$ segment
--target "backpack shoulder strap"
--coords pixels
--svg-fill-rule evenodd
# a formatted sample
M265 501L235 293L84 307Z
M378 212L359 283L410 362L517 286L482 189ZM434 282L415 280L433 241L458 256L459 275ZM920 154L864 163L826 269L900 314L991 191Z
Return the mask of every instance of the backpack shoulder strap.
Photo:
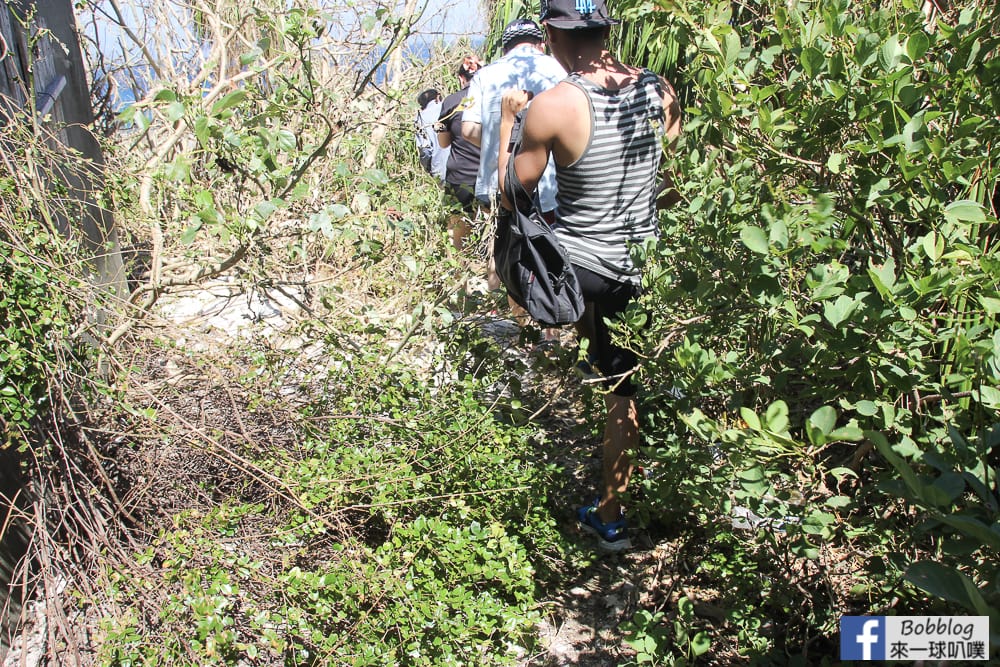
M524 109L517 114L511 133L509 146L511 154L506 167L504 188L507 199L520 211L525 213L529 212L534 205L532 198L518 178L514 166L514 158L518 153L521 147L523 136L523 123Z

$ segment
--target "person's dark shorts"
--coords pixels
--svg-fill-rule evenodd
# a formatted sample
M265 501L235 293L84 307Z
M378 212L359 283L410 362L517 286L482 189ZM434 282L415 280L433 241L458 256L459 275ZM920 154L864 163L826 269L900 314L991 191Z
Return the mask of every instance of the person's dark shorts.
M474 190L474 184L466 184L446 182L445 185L447 192L451 194L461 205L464 211L471 217L475 211L477 201Z
M640 287L629 283L618 282L597 274L587 269L574 265L575 270L585 301L593 304L594 314L595 340L591 342L589 353L596 361L597 367L602 374L610 378L605 384L618 396L633 396L636 392L636 387L632 380L632 370L637 366L638 358L634 352L613 344L608 326L604 319L613 320L626 309L627 305L640 294Z

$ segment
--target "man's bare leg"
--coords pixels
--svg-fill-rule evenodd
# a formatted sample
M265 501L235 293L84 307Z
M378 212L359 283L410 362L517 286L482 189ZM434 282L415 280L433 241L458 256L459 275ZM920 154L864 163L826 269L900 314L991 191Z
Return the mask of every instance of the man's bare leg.
M465 238L472 232L467 218L463 215L459 214L452 214L448 220L448 227L454 248L459 251L463 250Z
M487 283L489 291L495 291L499 289L501 285L501 281L496 271L496 267L494 257L491 249L487 264Z
M634 397L625 397L607 393L605 398L607 417L603 443L603 459L602 464L603 478L602 497L598 506L598 515L602 522L609 523L616 521L620 518L622 510L620 496L627 488L632 469L632 464L629 452L636 450L639 443L639 428L636 402Z
M520 327L525 327L531 323L531 318L526 309L519 305L508 295L508 304L512 317Z

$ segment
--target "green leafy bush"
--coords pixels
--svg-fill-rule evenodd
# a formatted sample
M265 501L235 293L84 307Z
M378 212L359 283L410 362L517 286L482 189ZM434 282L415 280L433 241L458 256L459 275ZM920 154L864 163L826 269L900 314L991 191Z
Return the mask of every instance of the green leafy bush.
M689 44L672 72L688 100L684 136L669 160L684 201L663 216L662 239L637 253L647 261L647 309L653 312L644 452L658 463L659 479L647 484L650 516L683 514L718 527L712 540L723 540L734 505L783 526L781 535L760 531L757 548L797 563L791 581L813 597L810 613L777 615L778 622L830 637L836 630L836 610L927 613L944 608L998 617L998 407L996 225L998 71L996 67L1000 14L992 3L967 2L929 18L919 2L824 2L670 3L671 12L651 14L642 3L626 3L636 15L670 28L656 33ZM868 553L852 583L823 601L815 568L836 578L843 555ZM783 646L788 633L767 639L767 645Z
M294 664L513 664L534 646L539 588L556 579L551 564L561 562L566 549L545 497L560 471L533 461L534 429L507 425L485 409L479 399L492 381L488 376L435 385L403 368L379 365L386 357L372 349L370 356L335 365L295 425L299 447L269 451L251 463L273 476L285 499L278 505L232 498L206 513L182 511L132 563L107 572L108 586L119 604L147 589L162 591L167 600L156 606L157 630L149 629L140 616L126 613L104 618L101 657L107 664L143 664L155 658L170 664L228 664L238 656ZM253 381L266 382L266 375L283 370L263 367ZM267 553L258 553L261 532L268 534Z
M44 204L39 208L32 207L25 196L32 191L30 177L27 173L22 179L14 174L0 179L0 286L0 422L5 438L0 445L22 449L41 440L32 432L45 417L51 416L64 394L72 394L73 378L85 373L87 350L73 335L83 316L79 294L84 293L83 271L75 270L70 260L75 251L75 244L55 230L54 217L58 212ZM12 159L25 159L24 152L38 148L16 128L7 128L0 142L17 140L20 148Z

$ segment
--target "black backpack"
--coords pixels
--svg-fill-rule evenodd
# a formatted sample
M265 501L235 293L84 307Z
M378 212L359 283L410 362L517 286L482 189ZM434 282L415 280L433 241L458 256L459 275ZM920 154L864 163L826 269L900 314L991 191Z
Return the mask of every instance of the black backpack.
M504 193L515 208L512 212L500 206L494 243L494 257L497 273L511 298L526 310L535 321L547 326L559 326L576 322L584 312L584 301L577 277L566 253L554 232L538 211L532 199L516 176L513 159L520 147L521 119L520 114L513 130L511 140L513 151L507 166Z

